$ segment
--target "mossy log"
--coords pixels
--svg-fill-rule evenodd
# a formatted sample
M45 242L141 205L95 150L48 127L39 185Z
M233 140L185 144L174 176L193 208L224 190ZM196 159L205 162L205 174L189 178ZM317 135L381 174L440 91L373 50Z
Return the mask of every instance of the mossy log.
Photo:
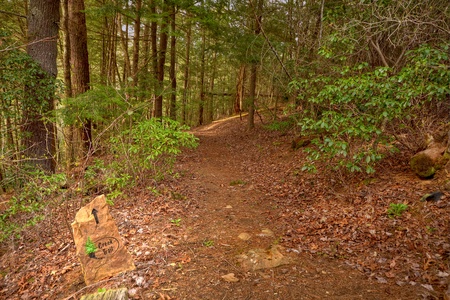
M438 169L442 166L444 162L444 158L443 156L447 148L446 146L439 145L435 145L432 147L417 153L411 158L410 163L411 168L419 177L424 178L428 178L433 176Z

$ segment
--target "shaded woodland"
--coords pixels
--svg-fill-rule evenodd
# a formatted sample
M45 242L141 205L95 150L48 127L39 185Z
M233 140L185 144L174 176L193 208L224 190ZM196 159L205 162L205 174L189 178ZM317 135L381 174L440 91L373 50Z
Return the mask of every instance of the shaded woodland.
M0 65L1 87L1 175L3 191L16 190L31 178L57 173L66 181L65 174L77 168L84 170L93 164L93 157L104 156L96 162L112 168L111 181L124 181L128 187L139 183L139 174L146 168L152 178L163 176L165 163L158 163L157 157L175 154L184 143L165 144L167 149L157 149L156 142L145 150L136 146L161 138L148 131L157 126L152 118L162 119L169 139L187 126L197 126L237 113L248 113L248 128L254 127L255 112L275 129L293 130L293 148L309 145L304 170L315 171L314 161L329 160L331 167L338 171L372 173L378 160L400 148L415 152L426 149L438 139L439 157L446 151L449 107L449 5L447 1L436 0L426 3L387 1L200 1L133 1L129 2L68 0L58 3L7 1L2 2ZM122 192L113 183L108 192ZM131 156L135 157L132 164L126 160ZM432 176L429 169L424 177Z
M187 130L233 115L247 116L243 124L251 133L257 123L265 129L280 132L292 141L292 150L305 152L299 173L332 172L334 181L344 186L355 177L366 178L377 172L384 159L395 156L410 165L419 178L432 178L438 170L448 170L450 126L450 3L446 0L417 1L325 0L297 1L237 0L209 1L174 0L126 1L96 0L28 1L0 0L0 130L1 134L0 181L3 197L0 204L0 241L16 242L23 231L43 220L45 209L59 207L69 199L80 199L79 204L95 195L106 194L111 204L126 198L132 189L146 189L158 194L159 185L164 179L181 176L173 170L176 157L183 149L196 147L199 141Z

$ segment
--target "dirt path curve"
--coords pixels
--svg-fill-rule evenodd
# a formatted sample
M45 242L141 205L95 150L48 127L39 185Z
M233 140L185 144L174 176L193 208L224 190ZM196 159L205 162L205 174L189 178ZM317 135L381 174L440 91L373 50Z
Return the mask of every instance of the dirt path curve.
M174 248L174 255L183 258L177 262L167 275L172 279L160 289L166 291L168 296L178 299L420 299L411 289L379 283L368 279L356 270L350 268L342 261L323 258L282 248L282 234L280 224L277 224L277 208L252 181L252 175L242 163L242 150L255 144L258 137L247 132L236 130L243 123L236 120L228 120L197 129L193 132L200 140L200 146L181 160L180 168L188 172L183 179L191 196L196 198L198 207L189 215L183 217L183 241ZM280 252L291 262L275 268L255 270L244 268L238 257L258 248L267 249L281 244ZM230 282L221 277L233 272L236 282ZM275 163L263 160L255 163ZM263 143L268 141L257 141Z

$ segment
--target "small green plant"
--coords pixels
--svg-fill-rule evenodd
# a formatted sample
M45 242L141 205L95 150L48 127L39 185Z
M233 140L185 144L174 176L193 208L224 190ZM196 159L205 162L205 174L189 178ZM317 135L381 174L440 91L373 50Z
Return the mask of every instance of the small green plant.
M85 245L85 251L88 256L92 257L97 250L97 248L95 244L91 239L92 238L88 237L86 242Z
M389 209L387 211L388 216L391 218L400 217L404 211L406 211L408 208L407 204L401 203L390 203Z
M427 233L431 234L437 230L436 228L430 226L426 226L426 229Z
M294 120L292 119L287 119L289 120L279 121L274 121L271 123L264 126L267 129L273 131L280 131L284 132L289 130L289 129L293 127L294 123Z
M245 185L246 183L245 181L238 179L240 180L234 180L230 182L230 186Z
M102 293L106 292L106 288L98 288L97 293Z
M176 226L180 226L181 224L181 218L177 218L179 219L174 219L170 220L171 223Z
M203 241L203 246L207 247L211 247L214 246L214 241L212 240L207 240Z

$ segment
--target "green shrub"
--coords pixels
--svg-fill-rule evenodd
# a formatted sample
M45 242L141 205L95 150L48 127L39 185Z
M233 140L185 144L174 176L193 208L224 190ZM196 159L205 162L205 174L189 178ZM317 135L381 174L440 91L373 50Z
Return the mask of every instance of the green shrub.
M17 196L12 197L9 202L7 208L0 216L0 242L13 235L18 237L23 229L34 225L38 222L44 219L42 211L50 202L50 201L60 190L62 185L66 182L66 178L65 174L59 174L47 175L40 171L37 171L26 174L27 181L24 180L24 186L17 192Z
M150 178L156 181L163 179L166 175L171 174L176 156L181 153L183 147L191 148L196 147L198 143L196 138L191 134L186 131L188 128L179 124L178 122L167 118L161 119L154 118L139 122L132 126L132 128L121 132L118 136L111 138L111 147L117 164L115 169L120 170L119 175L109 181L116 185L123 185L122 181L140 183Z
M450 92L450 71L448 67L450 62L447 52L450 45L445 45L441 49L431 48L425 45L414 51L408 53L409 62L403 69L398 72L386 67L380 67L373 70L368 70L368 64L361 64L353 68L344 67L341 71L341 78L320 77L295 81L290 84L294 87L301 90L308 90L308 98L301 94L300 99L308 109L304 113L298 124L304 135L319 135L306 150L308 154L308 161L302 169L311 171L315 171L315 161L327 161L329 165L336 169L344 168L352 172L360 172L373 173L375 165L388 151L395 151L394 143L395 137L386 130L386 126L405 119L409 120L415 117L413 113L421 106L431 101L446 101L446 97Z

